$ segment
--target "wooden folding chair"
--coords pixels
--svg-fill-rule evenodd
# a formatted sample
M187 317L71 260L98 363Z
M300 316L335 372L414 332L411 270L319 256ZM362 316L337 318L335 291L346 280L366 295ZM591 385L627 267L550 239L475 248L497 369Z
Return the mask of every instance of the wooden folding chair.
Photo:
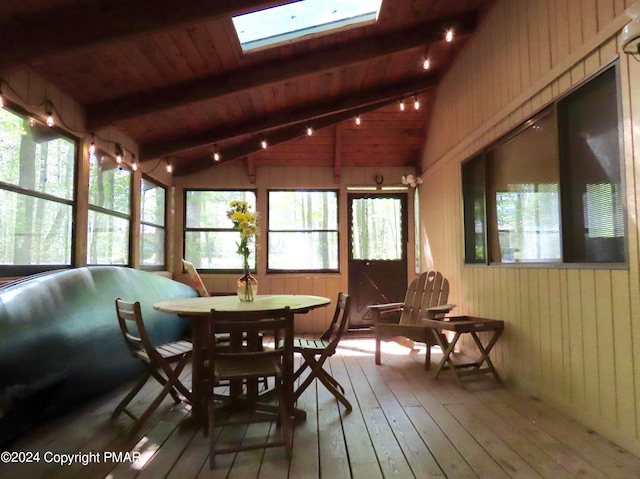
M115 301L118 321L126 343L133 357L142 361L146 365L143 374L132 390L127 394L117 406L112 414L112 418L116 418L123 411L135 421L131 433L136 433L149 418L169 393L177 404L182 400L178 393L182 394L187 401L191 401L191 392L180 382L179 377L191 356L192 352L192 344L187 341L177 341L154 346L147 333L144 323L139 302L132 303L123 301L119 297ZM143 413L138 418L126 408L127 406L142 388L150 377L154 378L164 387ZM129 327L135 325L135 329Z
M293 347L295 352L300 353L303 358L303 362L294 374L294 380L298 379L305 370L309 369L309 373L295 391L294 400L296 401L315 379L319 379L330 392L350 411L353 407L344 395L345 391L342 385L325 370L323 366L327 359L334 354L348 322L350 307L351 297L344 293L340 292L331 324L319 339L294 338Z
M293 359L293 312L287 307L282 309L261 311L218 312L212 309L209 322L211 342L209 349L209 377L210 385L207 389L209 396L209 424L205 432L210 438L210 469L215 468L215 458L217 454L233 453L248 450L284 446L286 457L291 457L293 420L293 389L292 385ZM247 444L238 443L216 445L218 441L224 441L224 433L214 435L214 429L225 426L249 424L257 422L275 422L280 426L281 434L274 436L273 431L261 442L252 441ZM257 390L258 379L274 377L274 387L278 397L278 406L260 402ZM223 381L231 383L230 394L224 397L213 394L213 388ZM261 335L282 339L275 341L274 348L261 348ZM230 342L221 346L215 339L215 335L221 333L230 334ZM246 395L242 397L236 386L247 385Z

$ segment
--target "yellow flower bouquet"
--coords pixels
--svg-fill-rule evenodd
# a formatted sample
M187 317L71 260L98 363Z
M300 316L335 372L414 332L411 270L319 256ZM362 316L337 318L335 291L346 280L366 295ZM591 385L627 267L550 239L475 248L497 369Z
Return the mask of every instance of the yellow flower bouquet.
M251 206L245 201L236 200L230 203L230 208L227 212L227 217L232 221L234 229L240 233L240 240L237 244L237 253L243 257L243 263L244 275L237 281L238 295L241 301L253 301L254 297L257 293L257 280L250 274L249 261L249 255L251 254L250 245L259 234L259 229L257 225L258 214L250 211Z

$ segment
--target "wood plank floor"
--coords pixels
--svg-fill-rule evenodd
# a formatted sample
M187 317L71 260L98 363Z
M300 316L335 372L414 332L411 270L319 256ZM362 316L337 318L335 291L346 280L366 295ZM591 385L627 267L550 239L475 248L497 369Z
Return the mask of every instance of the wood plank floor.
M348 414L321 385L309 387L297 403L307 411L307 420L297 425L294 437L293 457L288 461L281 448L218 456L216 470L208 470L208 441L196 427L187 406L174 404L168 398L137 436L128 435L131 419L124 415L111 422L110 415L116 403L128 390L128 385L87 405L82 410L43 425L11 446L10 451L40 452L40 462L28 464L0 464L0 477L4 479L71 478L157 478L180 479L203 478L403 478L478 478L621 479L640 478L640 459L535 399L507 390L488 377L467 379L463 390L448 378L433 379L423 368L424 350L409 351L392 343L386 343L381 367L373 363L373 339L346 338L330 365L332 373L345 387L354 409ZM260 425L237 431L223 431L226 437L232 433L246 441L269 426ZM155 386L146 388L134 406L141 412L156 390ZM72 465L61 465L55 454L77 455ZM434 349L432 362L441 356ZM119 458L116 453L131 453Z

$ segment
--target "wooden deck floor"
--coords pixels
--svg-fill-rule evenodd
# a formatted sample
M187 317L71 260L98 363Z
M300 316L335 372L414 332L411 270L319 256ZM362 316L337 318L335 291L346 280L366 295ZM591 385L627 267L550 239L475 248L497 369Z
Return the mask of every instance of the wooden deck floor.
M129 388L124 387L86 406L82 410L44 425L11 446L11 451L40 452L39 462L28 464L0 464L0 477L4 479L71 478L169 478L173 479L210 478L381 478L549 478L640 479L640 459L534 399L507 390L488 377L468 379L464 390L447 378L435 380L423 369L424 351L409 353L407 349L387 345L382 366L375 366L373 358L373 339L347 339L331 362L332 372L346 388L355 410L348 414L321 386L309 388L297 403L308 412L307 420L296 427L292 459L287 461L281 448L219 456L217 470L208 470L208 442L196 428L187 407L167 399L140 433L133 437L127 433L132 420L123 415L113 422L109 418L113 407ZM73 464L61 466L53 453L77 455ZM153 391L150 387L135 407L142 410ZM249 440L255 430L247 429L244 440ZM116 453L132 453L118 459ZM431 360L437 360L439 355L435 350Z

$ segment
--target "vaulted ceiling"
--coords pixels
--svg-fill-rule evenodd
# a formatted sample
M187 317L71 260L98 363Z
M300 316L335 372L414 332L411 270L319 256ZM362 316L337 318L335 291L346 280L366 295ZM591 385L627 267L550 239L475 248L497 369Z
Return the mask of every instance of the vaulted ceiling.
M139 144L139 162L170 159L177 175L194 174L212 165L245 160L251 169L261 165L331 166L417 166L426 137L431 107L438 83L490 7L494 0L384 0L377 23L244 54L231 21L232 15L284 3L264 0L192 0L184 3L171 0L1 0L0 9L0 73L27 65L85 107L87 132L113 125ZM454 31L453 42L444 41L447 29ZM215 149L221 157L217 163L211 158ZM431 68L424 70L423 61L428 56ZM363 122L358 127L353 120L358 114ZM414 109L414 98L420 101L420 109ZM261 140L267 140L268 149L262 149ZM401 99L407 106L400 112ZM310 126L314 135L306 135Z

